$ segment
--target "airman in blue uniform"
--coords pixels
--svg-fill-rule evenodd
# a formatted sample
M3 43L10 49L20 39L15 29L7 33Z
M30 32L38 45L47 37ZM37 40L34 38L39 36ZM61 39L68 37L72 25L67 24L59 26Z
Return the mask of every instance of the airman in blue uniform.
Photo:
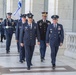
M31 13L29 13L27 14L28 20L27 24L22 27L21 34L21 46L23 46L24 44L25 50L26 59L27 65L27 69L30 70L30 66L32 66L32 58L34 50L34 49L36 42L36 36L38 40L38 44L40 44L40 39L38 27L36 23L34 22L33 21L33 14Z
M64 38L64 33L63 26L62 25L58 23L58 20L59 16L58 15L54 15L50 18L52 18L53 22L52 24L48 26L46 36L46 43L47 47L49 43L50 44L51 52L51 58L52 62L51 60L52 66L52 68L55 69L56 65L56 58L59 47L60 46L62 46Z
M20 61L22 64L25 60L25 52L24 45L22 48L20 45L20 36L22 25L26 25L26 14L22 14L21 17L22 21L19 21L16 28L16 37L17 45L19 50L20 56Z
M6 39L6 53L8 54L10 52L10 48L12 37L13 33L13 29L15 25L13 18L12 20L11 17L12 13L7 13L7 19L4 20L3 24L5 29Z
M41 61L42 63L45 59L46 49L46 33L48 25L52 23L51 22L47 20L47 16L48 12L42 12L42 19L37 22L40 34L40 51Z

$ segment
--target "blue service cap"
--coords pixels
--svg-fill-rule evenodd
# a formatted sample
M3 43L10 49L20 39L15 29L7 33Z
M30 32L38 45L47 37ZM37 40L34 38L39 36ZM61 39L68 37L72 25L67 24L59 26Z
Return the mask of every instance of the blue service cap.
M58 19L60 17L57 15L52 15L51 18L54 19Z
M21 17L22 18L26 18L26 14L21 14L20 18Z
M28 13L27 16L29 18L33 18L34 15L32 13Z
M10 12L8 12L7 15L11 16L13 14Z

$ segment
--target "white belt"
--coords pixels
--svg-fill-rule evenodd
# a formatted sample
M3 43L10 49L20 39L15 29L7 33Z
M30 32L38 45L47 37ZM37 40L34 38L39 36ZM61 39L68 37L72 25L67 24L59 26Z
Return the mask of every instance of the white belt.
M9 28L13 28L11 26L7 26L4 28L8 29Z

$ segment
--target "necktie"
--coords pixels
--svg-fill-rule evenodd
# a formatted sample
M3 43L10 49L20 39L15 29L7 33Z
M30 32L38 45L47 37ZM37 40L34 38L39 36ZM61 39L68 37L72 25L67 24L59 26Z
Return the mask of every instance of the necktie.
M57 27L55 24L54 26L55 30Z

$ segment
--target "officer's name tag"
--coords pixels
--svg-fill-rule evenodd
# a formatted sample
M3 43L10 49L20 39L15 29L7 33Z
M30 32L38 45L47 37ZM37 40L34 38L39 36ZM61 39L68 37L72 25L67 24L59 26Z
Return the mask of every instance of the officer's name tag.
M10 26L6 26L7 30L9 27Z

